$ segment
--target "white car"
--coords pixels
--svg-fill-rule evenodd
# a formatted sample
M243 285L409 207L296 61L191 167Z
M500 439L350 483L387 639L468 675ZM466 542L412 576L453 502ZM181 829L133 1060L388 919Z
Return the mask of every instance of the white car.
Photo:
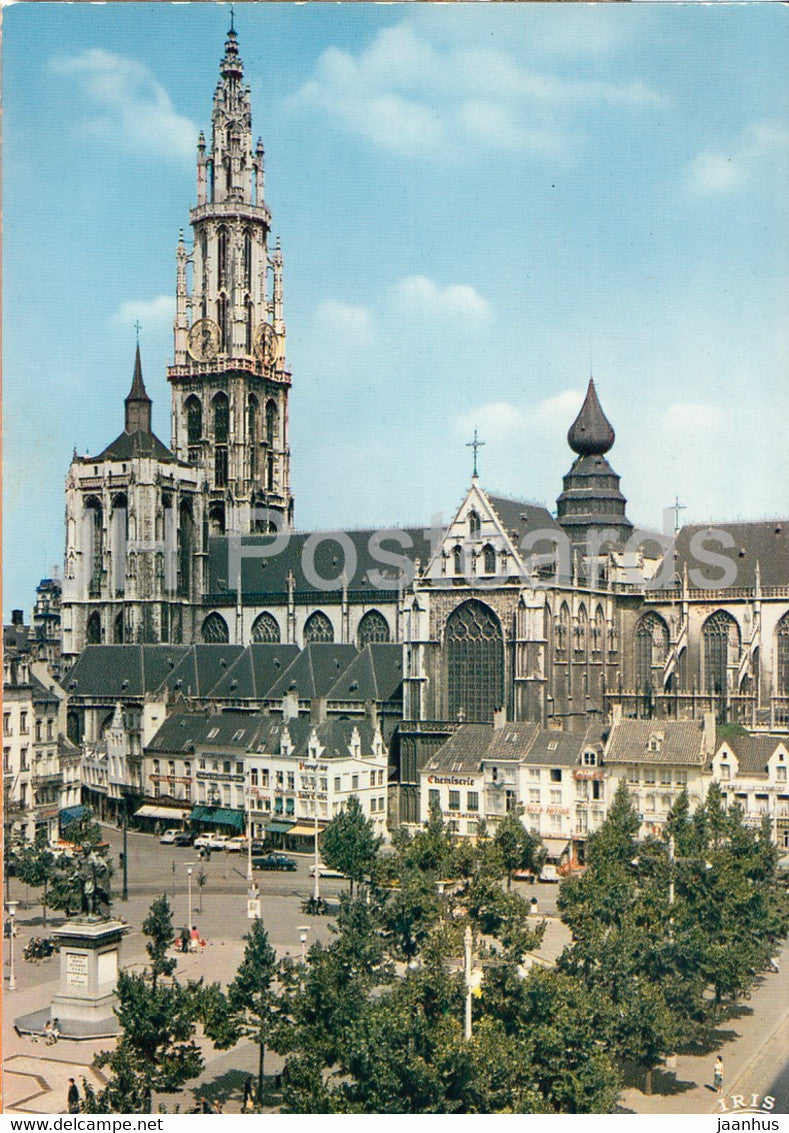
M212 850L225 850L229 841L229 836L225 834L210 834L207 846Z
M331 878L344 879L345 875L338 871L329 867L322 863L319 863L317 867L318 876L324 878ZM315 877L316 866L313 864L310 868L310 876Z
M162 834L159 840L161 844L173 844L176 836L180 831L176 828L168 828Z
M195 839L193 844L195 848L210 848L211 840L214 836L210 833L205 832L198 835Z
M232 836L226 841L225 849L229 852L246 852L247 846L247 839L243 836Z

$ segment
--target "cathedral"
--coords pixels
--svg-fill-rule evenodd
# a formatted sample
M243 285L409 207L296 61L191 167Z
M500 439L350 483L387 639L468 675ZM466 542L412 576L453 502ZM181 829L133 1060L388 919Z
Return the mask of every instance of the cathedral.
M291 490L282 251L271 239L271 217L264 201L263 144L253 140L249 97L235 31L230 27L214 96L210 146L201 133L197 147L196 205L190 210L191 242L177 241L174 359L167 373L172 395L170 447L154 435L138 345L122 433L95 457L74 455L66 482L66 536L62 623L64 658L74 661L89 644L285 644L402 645L403 717L398 745L403 819L417 815L418 769L460 722L532 721L544 727L581 732L591 717L606 721L615 706L629 716L699 718L712 710L718 719L764 730L789 727L789 520L679 527L666 535L637 529L628 517L619 477L608 460L616 438L592 380L567 438L572 457L553 511L488 492L475 471L461 506L445 530L297 532Z

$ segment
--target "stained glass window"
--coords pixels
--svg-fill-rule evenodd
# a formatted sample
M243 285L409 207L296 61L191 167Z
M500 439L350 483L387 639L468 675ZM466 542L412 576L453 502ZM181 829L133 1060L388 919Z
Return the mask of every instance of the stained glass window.
M789 696L789 614L785 614L778 623L777 632L777 674L777 680L776 684L778 695L783 696Z
M331 623L328 617L321 611L315 611L306 621L304 629L304 640L305 644L313 643L330 642L334 642L334 631Z
M376 610L370 610L361 618L358 629L358 648L361 649L369 643L384 643L390 641L390 633L388 623L382 614Z
M251 633L251 641L255 643L279 643L281 639L279 626L274 616L266 612L262 612L255 620L252 626Z
M638 691L662 687L662 671L667 658L669 643L669 633L667 625L660 616L650 610L640 618L635 631L636 675L636 684Z
M710 694L721 694L728 686L728 672L730 665L736 663L739 654L740 634L736 621L725 611L719 610L710 616L704 624L702 631L704 646L704 675L706 691Z
M229 641L229 633L227 624L221 616L216 612L212 612L205 619L202 624L202 638L204 643L224 643Z
M449 716L454 721L462 711L465 722L478 722L491 721L495 710L504 704L504 650L502 630L497 617L490 608L477 600L470 600L457 608L447 620L445 633Z

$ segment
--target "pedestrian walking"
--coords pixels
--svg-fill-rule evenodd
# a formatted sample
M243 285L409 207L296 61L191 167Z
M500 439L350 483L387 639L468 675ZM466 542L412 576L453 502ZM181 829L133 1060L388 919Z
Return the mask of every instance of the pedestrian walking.
M73 1077L68 1079L69 1085L67 1095L67 1109L69 1114L76 1114L80 1112L80 1099L79 1090Z
M242 1108L242 1112L247 1111L252 1111L254 1107L254 1079L251 1075L247 1077L244 1088Z
M223 1109L220 1101L218 1098L214 1100L211 1112L215 1114L223 1114Z
M716 1093L721 1093L724 1073L724 1065L722 1057L719 1055L716 1060L713 1073L713 1084Z
M186 954L189 950L190 929L185 925L181 928L180 936L181 952Z

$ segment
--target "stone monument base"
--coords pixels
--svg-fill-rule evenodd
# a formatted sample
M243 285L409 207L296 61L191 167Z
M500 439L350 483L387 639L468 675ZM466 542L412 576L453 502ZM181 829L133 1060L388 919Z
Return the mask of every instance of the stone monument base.
M122 921L84 918L67 921L51 934L60 944L60 988L49 1007L18 1018L14 1024L20 1033L43 1034L46 1021L58 1021L58 1032L62 1038L89 1039L117 1035L120 1029L114 1010L117 1002L115 990L119 968L121 940L128 927Z

